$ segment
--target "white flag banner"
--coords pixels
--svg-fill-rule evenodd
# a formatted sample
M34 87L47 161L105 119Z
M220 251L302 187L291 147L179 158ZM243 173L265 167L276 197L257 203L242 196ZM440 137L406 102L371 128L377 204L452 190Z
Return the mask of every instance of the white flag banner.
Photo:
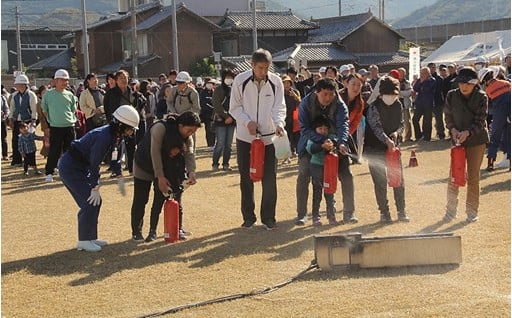
M419 46L414 48L410 48L409 51L409 73L408 71L409 76L409 80L412 84L415 74L419 79L420 67L420 50Z

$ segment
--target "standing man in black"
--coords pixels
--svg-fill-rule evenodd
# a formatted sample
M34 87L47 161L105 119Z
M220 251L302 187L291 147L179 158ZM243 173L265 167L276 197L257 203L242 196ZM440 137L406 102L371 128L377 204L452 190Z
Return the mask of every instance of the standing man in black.
M430 63L426 66L430 69L431 76L436 80L435 96L433 112L435 119L435 125L436 133L437 137L441 140L445 140L445 128L443 116L444 101L442 93L443 84L443 80L437 72L437 67L435 63Z

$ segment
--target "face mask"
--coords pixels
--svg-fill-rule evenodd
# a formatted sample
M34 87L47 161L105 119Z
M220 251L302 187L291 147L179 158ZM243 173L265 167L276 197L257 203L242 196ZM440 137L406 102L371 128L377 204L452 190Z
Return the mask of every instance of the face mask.
M398 96L396 95L382 95L381 98L386 105L391 106L398 98Z
M231 86L232 82L233 84L233 79L229 78L225 78L227 79L224 79L224 84L228 86Z
M206 84L206 89L211 90L213 88L213 84L209 83Z

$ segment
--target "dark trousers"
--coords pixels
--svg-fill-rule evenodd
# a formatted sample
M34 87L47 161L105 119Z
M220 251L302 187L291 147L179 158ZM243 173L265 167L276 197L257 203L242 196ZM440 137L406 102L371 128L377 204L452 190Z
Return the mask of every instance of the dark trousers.
M511 124L508 121L511 113L510 104L506 105L498 105L494 108L494 112L492 121L490 127L490 142L488 148L487 154L487 158L491 158L496 159L497 153L500 146L502 144L503 151L507 154L507 158L510 159L511 144L510 141Z
M7 124L5 120L2 120L1 123L1 144L2 158L6 158L8 157L8 153L7 134Z
M24 172L27 172L29 166L35 167L36 165L36 153L34 152L29 153L25 154L25 158L23 160L23 164Z
M89 240L95 240L99 237L97 232L98 224L98 219L102 202L98 206L94 206L88 203L87 200L90 195L92 186L90 183L89 174L90 176L89 169L83 163L77 162L68 152L64 154L59 162L59 174L62 181L80 208L78 212L78 237L80 241Z
M204 123L206 138L207 146L209 147L213 147L215 146L216 134L215 127L213 126L211 121L207 120Z
M323 174L324 166L314 164L310 164L310 169L312 177L313 183L313 190L312 213L313 217L319 217L319 211L320 205L322 198L322 193L323 193L326 203L327 217L330 219L335 217L335 203L334 194L328 194L323 191L323 184L324 178Z
M300 131L294 132L293 129L293 121L287 121L285 127L288 137L290 144L290 146L292 153L296 153L297 145L300 135Z
M75 138L75 131L73 126L69 127L50 127L50 144L48 156L47 161L45 168L45 175L53 174L54 170L57 166L58 161L62 153L67 151L71 143Z
M435 119L435 122L436 134L440 139L444 139L446 137L445 132L445 127L443 113L443 105L439 105L434 107L433 111Z
M262 181L262 194L260 212L261 222L265 224L270 223L275 223L275 215L277 199L277 186L276 181L277 165L275 155L275 150L273 144L265 145L265 152L264 169ZM255 214L254 183L250 178L250 152L251 144L237 139L237 160L240 177L241 203L241 210L244 222L255 222L256 218Z
M297 178L296 189L297 211L297 217L300 219L306 216L307 212L307 204L309 193L309 184L312 178L310 166L310 155L307 153L300 155L298 162L299 170ZM354 196L354 186L353 177L350 170L350 164L348 156L339 155L338 178L341 182L343 205L343 211L344 215L349 215L353 213L355 209Z
M381 214L389 215L389 208L387 196L387 179L385 157L385 153L370 153L366 155L368 161L370 174L374 185L374 190L377 204ZM405 195L403 175L403 168L402 170L402 175L401 186L393 188L395 204L398 212L405 212ZM402 167L401 161L399 166Z
M18 136L20 132L19 133L19 128L22 121L14 121L12 132L12 160L11 165L23 164L22 163L22 157L18 150L18 140L19 140ZM26 121L26 123L30 123L30 119L29 121Z
M420 107L416 106L413 117L413 123L415 134L415 139L418 140L422 138L427 141L430 141L431 137L432 129L432 107ZM423 116L422 125L422 129L420 129L419 121Z
M125 137L124 139L126 152L126 165L129 173L132 173L133 169L133 162L136 144L136 136L131 135L133 136L129 137ZM138 133L137 131L136 134Z
M156 233L160 214L163 206L166 199L158 188L158 182L156 178L155 181L150 181L139 179L134 176L134 189L133 200L131 210L131 219L132 235L142 232L143 222L145 211L145 206L148 202L151 185L153 184L153 200L151 208L150 223L150 228L149 232L153 232ZM181 193L175 196L176 201L179 203L179 228L182 229L183 209L181 203Z
M86 119L86 132L90 132L88 131L95 129L96 127L94 123L93 117L89 117L91 118Z

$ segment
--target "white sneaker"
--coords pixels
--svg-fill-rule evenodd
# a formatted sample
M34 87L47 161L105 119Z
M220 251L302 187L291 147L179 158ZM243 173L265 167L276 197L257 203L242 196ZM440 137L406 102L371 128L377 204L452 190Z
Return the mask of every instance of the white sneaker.
M104 240L95 239L97 240L93 240L92 242L97 245L101 247L108 245L108 242Z
M496 168L508 168L509 166L509 160L505 158L504 160L503 158L503 160L496 164Z
M46 182L53 182L54 180L53 181L53 176L52 174L48 174L47 176L46 174L45 181Z
M96 252L101 251L102 247L96 244L95 244L93 240L89 240L87 241L79 241L78 244L77 248L79 251L84 250L88 252Z

